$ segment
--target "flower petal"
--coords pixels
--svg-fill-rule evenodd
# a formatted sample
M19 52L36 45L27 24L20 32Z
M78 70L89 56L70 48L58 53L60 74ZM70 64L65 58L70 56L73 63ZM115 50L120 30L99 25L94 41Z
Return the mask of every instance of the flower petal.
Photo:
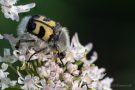
M80 45L78 37L78 34L76 32L72 39L71 44L71 46L72 48L77 47Z
M24 83L20 77L18 79L18 83L20 84L24 84Z
M16 73L18 74L20 79L23 80L24 80L24 79L19 71Z
M11 55L10 50L11 49L5 48L4 49L4 56L10 56Z
M0 34L0 39L3 39L3 35Z
M93 52L93 55L91 56L91 60L89 60L89 64L91 64L95 62L97 60L98 56L96 52Z
M5 90L3 89L10 87L4 83L2 83L2 85L1 90Z
M27 80L27 79L31 79L31 75L28 75L24 78Z
M42 86L46 85L46 83L45 79L41 79L43 80L40 80L40 82Z
M11 81L10 84L11 86L15 86L17 82L18 81Z
M85 46L85 47L87 51L88 52L92 50L93 46L93 45L94 44L90 43Z
M0 2L2 5L9 6L14 4L19 0L0 0Z
M16 6L16 9L18 13L26 12L30 11L30 9L35 7L36 4L35 3L31 3L31 4L22 5Z
M18 1L16 0L3 0L5 1L1 0L0 3L2 4L1 8L2 6L2 11L4 14L5 18L11 18L9 19L19 21L19 17L18 14L23 12L27 12L30 11L31 8L35 7L36 4L34 3L30 3L30 4L15 6L14 4Z
M1 66L3 71L6 71L8 67L8 64L2 63L2 65Z

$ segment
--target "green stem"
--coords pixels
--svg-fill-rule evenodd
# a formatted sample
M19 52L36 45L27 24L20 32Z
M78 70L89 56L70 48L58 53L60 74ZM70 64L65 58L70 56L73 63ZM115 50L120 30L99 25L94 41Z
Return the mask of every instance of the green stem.
M17 74L17 70L11 65L13 64L8 63L9 67Z

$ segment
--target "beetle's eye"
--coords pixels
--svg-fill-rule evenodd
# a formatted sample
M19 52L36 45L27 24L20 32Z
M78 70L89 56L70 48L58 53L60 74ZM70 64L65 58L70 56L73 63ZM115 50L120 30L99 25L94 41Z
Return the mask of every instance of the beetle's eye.
M30 32L31 32L36 28L36 24L32 22L29 22L27 26L27 30Z

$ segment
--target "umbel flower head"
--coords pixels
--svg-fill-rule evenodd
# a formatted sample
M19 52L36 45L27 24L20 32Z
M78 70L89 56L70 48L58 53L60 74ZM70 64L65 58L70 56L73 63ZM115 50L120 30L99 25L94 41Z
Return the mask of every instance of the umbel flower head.
M43 16L40 16L36 15L32 17L31 16L27 17L24 18L19 26L17 34L19 36L15 37L11 34L7 34L1 35L0 33L0 39L8 40L11 46L12 50L8 49L9 48L4 48L4 52L3 56L0 56L1 67L0 72L0 86L1 90L3 90L6 88L12 87L16 88L16 87L23 90L112 90L111 87L111 83L113 82L113 78L105 77L105 68L100 68L93 63L97 60L97 55L96 51L92 52L92 47L93 47L92 43L90 43L84 46L80 43L77 32L74 36L73 36L70 44L69 35L67 29L63 27L58 23ZM31 8L35 7L35 3L28 4L24 5L15 6L15 5L18 0L0 0L0 4L5 17L14 20L19 21L19 17L18 14L24 12L28 12ZM38 22L36 24L40 23L45 24L39 29L33 29L37 26L33 22L34 20ZM11 75L13 72L10 71L14 71L14 75L18 75L14 79L10 78L9 74ZM92 54L89 59L86 57L90 51ZM38 24L38 28L42 24ZM27 29L28 29L32 30L28 32ZM38 30L34 32L31 32L35 30ZM8 70L8 69L12 69L13 70ZM44 35L44 38L40 38L43 37ZM41 35L43 36L38 36ZM50 40L51 42L48 41Z
M104 78L106 74L104 73L106 69L102 68L98 68L94 63L96 61L97 57L97 53L95 52L94 51L89 61L86 57L86 56L91 50L93 46L91 42L85 46L81 45L79 41L78 35L76 32L72 39L70 44L65 53L65 57L61 59L58 55L57 57L57 52L49 49L49 53L45 53L45 51L44 51L34 54L38 48L43 46L47 44L33 35L29 33L22 33L24 34L19 34L18 38L13 36L13 35L4 34L2 37L10 42L10 44L13 50L13 55L10 54L10 57L5 56L10 60L12 61L14 58L14 63L21 62L21 65L16 66L16 71L18 76L17 81L17 85L19 85L21 89L28 90L112 90L111 88L111 84L113 81L113 79L108 77ZM18 41L18 40L23 39L35 40L35 42L33 43L24 42L20 44L19 49L16 49L15 46ZM31 55L33 56L30 61L28 60Z

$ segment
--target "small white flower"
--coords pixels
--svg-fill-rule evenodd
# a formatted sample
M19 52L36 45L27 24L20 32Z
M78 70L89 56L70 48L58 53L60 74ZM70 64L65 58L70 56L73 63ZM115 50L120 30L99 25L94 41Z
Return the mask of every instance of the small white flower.
M45 65L37 68L37 72L41 78L48 78L48 79L53 81L58 80L59 80L59 76L61 72L62 74L63 70L64 69L60 68L57 64L54 63L56 62L53 62L49 61L45 63Z
M17 60L17 58L13 56L3 57L0 56L0 62L4 62L7 63L5 62L10 63L15 63Z
M38 67L37 70L37 72L41 78L45 78L43 77L48 78L50 74L50 70L45 68L43 65L42 67Z
M113 81L113 79L108 77L104 78L106 79L101 80L100 84L101 82L101 87L105 90L113 90L111 88L111 84Z
M86 52L89 52L92 48L93 46L90 42L89 44L85 46L81 45L79 41L78 34L76 33L73 37L72 39L70 48L71 52L72 53L75 60L79 60L85 57Z
M11 55L10 50L11 49L5 48L4 49L4 56L10 56Z
M87 88L86 87L82 87L82 85L81 81L77 80L73 82L72 83L72 90L87 90Z
M92 80L87 73L86 75L81 77L81 80L86 83L89 84L91 84Z
M3 39L3 37L0 33L0 39Z
M101 79L106 75L104 73L105 69L103 68L100 69L96 66L89 66L91 67L87 67L86 70L85 69L82 73L82 77L85 78L87 76L92 80L97 81Z
M96 52L94 52L93 55L92 55L90 60L84 60L84 64L82 65L86 68L84 69L90 69L91 68L90 65L91 65L96 61L98 56Z
M2 69L0 69L0 82L1 80L0 84L1 90L5 90L4 89L9 87L12 86L16 85L16 81L11 81L10 78L6 77L10 74L8 72L4 72L7 70L8 66L7 64L3 63L1 66Z
M50 84L49 86L43 78L41 81L40 79L41 86L42 84L42 88L39 90L52 90L52 88Z
M11 56L10 49L6 48L4 48L4 56L2 58L0 55L0 62L2 62L13 63L17 61L17 57L16 59L12 54Z
M16 50L14 50L13 53L15 57L21 61L25 61L26 59L25 55L20 55L20 51Z
M92 55L90 60L84 60L84 66L87 67L88 67L92 64L97 60L98 56L96 52L93 52L93 55Z
M79 70L76 70L71 73L75 76L78 76L80 72Z
M6 71L8 67L8 64L3 63L1 66L2 69L0 70L1 74L0 72L0 78L8 77L6 76L10 73L4 71Z
M65 87L66 84L62 82L59 80L57 82L56 80L55 89L56 90L67 90ZM54 90L54 89L53 88L53 90Z
M67 50L66 53L66 55L62 60L64 64L64 65L68 62L75 62L74 58L71 52Z
M99 81L93 81L92 83L88 84L88 88L94 88L96 90L105 90L100 88L99 87Z
M55 62L50 62L50 66L49 64L50 68L49 66L50 72L50 74L49 79L54 80L58 80L59 78L59 76L62 72L63 74L63 69L58 66ZM47 69L47 68L46 67L46 69Z
M78 69L78 66L76 64L68 63L67 66L67 70L71 73L72 73Z
M92 79L93 80L99 80L101 79L106 75L104 74L105 70L104 68L100 68L100 69L97 67L93 67L95 68L91 68L93 69L91 70L89 75Z
M21 73L18 72L19 78L18 79L18 83L23 86L20 87L25 90L38 90L38 85L39 87L38 82L39 84L39 78L35 76L36 77L31 77L31 75L26 75L24 79L21 74Z
M64 73L63 78L65 83L71 83L73 80L73 76L70 76L72 75L68 73Z
M2 11L3 12L5 17L7 18L11 18L13 20L19 21L19 17L18 14L21 13L30 11L31 8L35 7L35 3L28 4L24 5L15 6L15 5L18 0L1 0L0 3L2 6L1 5Z

